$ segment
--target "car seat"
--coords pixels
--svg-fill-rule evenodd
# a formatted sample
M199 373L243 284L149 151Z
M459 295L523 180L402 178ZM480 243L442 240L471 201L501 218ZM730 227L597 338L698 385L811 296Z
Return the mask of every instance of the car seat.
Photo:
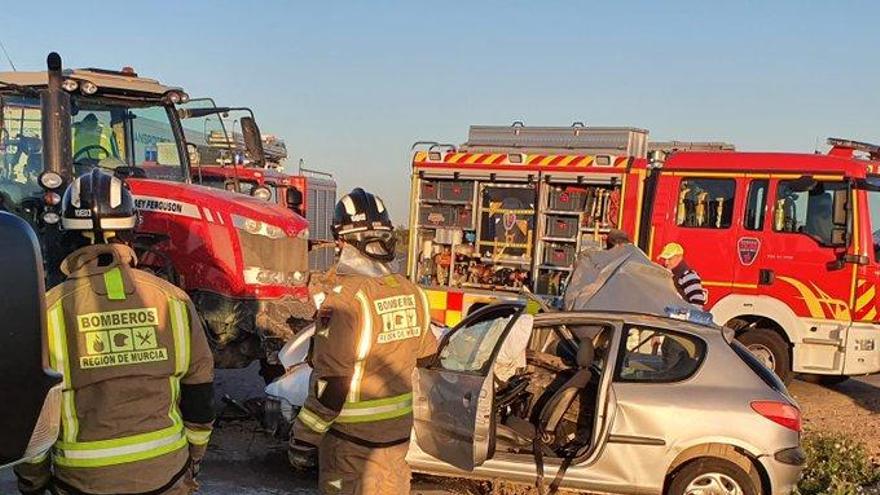
M593 375L591 368L595 355L595 349L592 341L585 340L580 343L577 354L577 369L553 394L544 404L538 419L538 432L543 439L551 439L555 437L555 433L560 422L582 389L588 385Z

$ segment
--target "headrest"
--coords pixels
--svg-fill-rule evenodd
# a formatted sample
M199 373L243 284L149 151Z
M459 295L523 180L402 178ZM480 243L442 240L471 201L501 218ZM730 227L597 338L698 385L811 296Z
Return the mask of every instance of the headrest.
M588 339L581 341L577 355L577 364L579 368L586 368L590 367L594 359L595 349L592 340Z

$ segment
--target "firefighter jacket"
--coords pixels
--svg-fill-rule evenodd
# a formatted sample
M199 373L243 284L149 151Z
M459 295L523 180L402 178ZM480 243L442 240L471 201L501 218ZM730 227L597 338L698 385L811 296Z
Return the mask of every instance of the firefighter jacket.
M189 466L204 456L213 421L213 361L204 331L190 299L183 291L163 280L132 267L136 260L133 250L122 244L106 244L83 247L64 259L62 270L69 278L47 293L48 322L47 349L49 366L63 374L61 436L47 455L17 467L21 493L41 493L50 482L68 493L101 494L136 494L162 490L189 474Z
M313 367L308 397L294 424L294 438L317 446L326 432L368 447L383 447L408 442L412 426L412 375L418 359L436 353L437 342L430 328L429 308L426 296L418 287L399 274L372 276L339 273L334 268L324 283L335 282L321 305L308 363Z

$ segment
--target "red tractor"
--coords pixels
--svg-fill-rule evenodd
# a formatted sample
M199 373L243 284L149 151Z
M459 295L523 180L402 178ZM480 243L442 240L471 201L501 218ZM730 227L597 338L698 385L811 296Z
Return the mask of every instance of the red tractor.
M256 360L272 365L280 347L315 310L308 297L308 221L288 209L259 199L192 184L190 158L197 146L189 142L183 119L198 118L176 107L189 99L181 88L166 86L126 68L121 71L90 69L61 70L56 66L47 72L0 73L0 208L23 216L40 233L49 274L55 273L64 251L64 234L58 226L58 203L70 179L95 167L110 169L126 178L142 215L136 244L142 266L170 279L190 294L207 327L218 367L243 367ZM260 133L252 115L239 119L249 159L257 163L264 159ZM203 118L223 109L202 109Z

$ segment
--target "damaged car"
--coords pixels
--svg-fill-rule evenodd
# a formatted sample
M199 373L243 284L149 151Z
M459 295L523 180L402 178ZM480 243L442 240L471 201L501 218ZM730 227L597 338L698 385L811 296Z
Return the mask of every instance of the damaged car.
M667 273L632 246L583 256L569 283L565 311L530 314L525 303L504 303L483 307L442 336L437 356L415 371L413 401L414 433L407 459L414 471L441 476L499 479L547 488L614 493L686 494L713 493L753 495L790 492L798 480L805 459L800 446L801 417L799 409L779 379L733 339L733 332L713 324L709 315L680 300ZM304 396L303 377L309 371L305 363L290 368L287 389L278 384L267 389L290 418Z

